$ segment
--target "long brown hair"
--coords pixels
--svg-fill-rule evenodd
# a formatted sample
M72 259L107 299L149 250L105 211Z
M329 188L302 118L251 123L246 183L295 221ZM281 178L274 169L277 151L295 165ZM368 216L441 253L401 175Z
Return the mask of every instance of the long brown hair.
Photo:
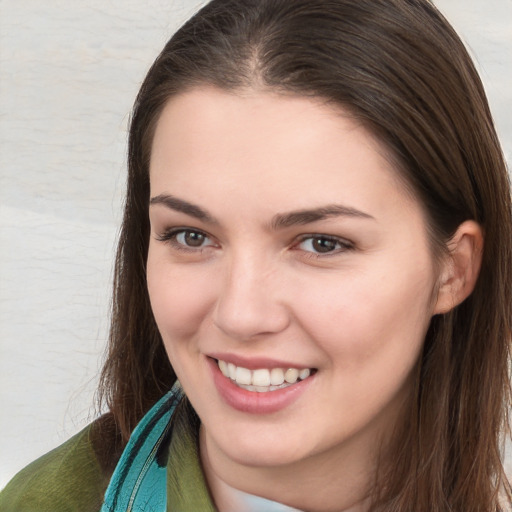
M500 437L508 426L507 409L511 396L509 372L512 307L512 214L508 175L481 82L462 41L429 0L213 0L193 17L169 41L149 71L136 100L131 121L128 162L128 189L116 263L110 343L101 381L100 398L106 402L125 441L141 416L177 379L167 357L150 308L145 275L149 236L149 160L154 127L168 98L193 86L210 85L233 91L254 87L306 96L321 97L349 111L387 146L405 183L425 207L433 246L441 250L462 221L472 218L483 227L485 242L481 271L473 294L453 311L433 317L418 366L418 376L404 424L397 427L397 445L392 466L382 466L375 489L374 509L397 512L444 511L498 511L497 492L506 483L500 458Z

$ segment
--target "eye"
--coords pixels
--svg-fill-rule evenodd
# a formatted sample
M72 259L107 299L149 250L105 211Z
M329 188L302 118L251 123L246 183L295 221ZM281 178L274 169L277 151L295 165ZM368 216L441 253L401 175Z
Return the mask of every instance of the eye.
M353 248L353 244L345 240L336 237L324 235L305 235L296 247L304 251L318 255L323 255L336 254Z
M178 228L169 230L157 237L158 240L164 242L168 242L176 248L184 250L190 250L199 249L214 245L214 243L207 234L201 231L190 229Z
M203 246L209 239L205 234L197 231L185 230L176 234L175 237L176 242L186 246L195 248Z

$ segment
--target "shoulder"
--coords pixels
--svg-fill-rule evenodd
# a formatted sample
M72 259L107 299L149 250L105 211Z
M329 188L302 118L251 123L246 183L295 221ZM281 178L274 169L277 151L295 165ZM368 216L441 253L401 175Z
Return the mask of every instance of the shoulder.
M95 512L100 510L104 493L110 478L110 470L104 467L94 449L93 439L101 422L101 419L94 422L63 444L38 459L19 472L8 484L0 494L0 511L7 512Z

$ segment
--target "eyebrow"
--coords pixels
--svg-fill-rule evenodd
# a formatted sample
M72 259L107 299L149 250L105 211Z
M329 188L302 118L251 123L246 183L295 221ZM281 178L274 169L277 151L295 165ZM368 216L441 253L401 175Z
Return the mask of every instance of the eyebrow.
M183 213L202 221L211 224L218 224L218 221L210 214L202 208L189 202L167 194L161 194L150 199L150 205L161 204L172 210Z
M376 219L372 216L355 208L334 204L322 207L311 209L300 210L282 214L276 214L273 218L270 225L273 230L284 229L296 225L302 225L334 217L349 217L365 219Z
M297 225L302 225L334 217L347 217L376 220L373 216L354 208L335 204L317 208L300 210L284 213L275 214L270 223L270 229L275 230L283 229ZM161 194L150 199L150 205L161 204L171 209L185 214L207 223L212 224L220 224L214 217L204 209L189 202L167 194Z

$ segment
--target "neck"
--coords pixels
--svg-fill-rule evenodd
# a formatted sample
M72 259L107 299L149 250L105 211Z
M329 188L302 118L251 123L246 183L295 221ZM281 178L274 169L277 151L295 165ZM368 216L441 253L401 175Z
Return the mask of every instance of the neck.
M289 508L284 507L283 512L306 510L310 512L367 512L369 508L368 490L374 465L374 450L352 443L344 449L337 450L340 453L331 453L329 458L312 456L305 460L293 464L274 467L262 467L242 465L226 457L213 440L208 435L203 426L200 428L200 455L204 473L211 493L219 512L242 512L242 503L250 502L245 493L281 503ZM246 507L247 512L255 508Z

